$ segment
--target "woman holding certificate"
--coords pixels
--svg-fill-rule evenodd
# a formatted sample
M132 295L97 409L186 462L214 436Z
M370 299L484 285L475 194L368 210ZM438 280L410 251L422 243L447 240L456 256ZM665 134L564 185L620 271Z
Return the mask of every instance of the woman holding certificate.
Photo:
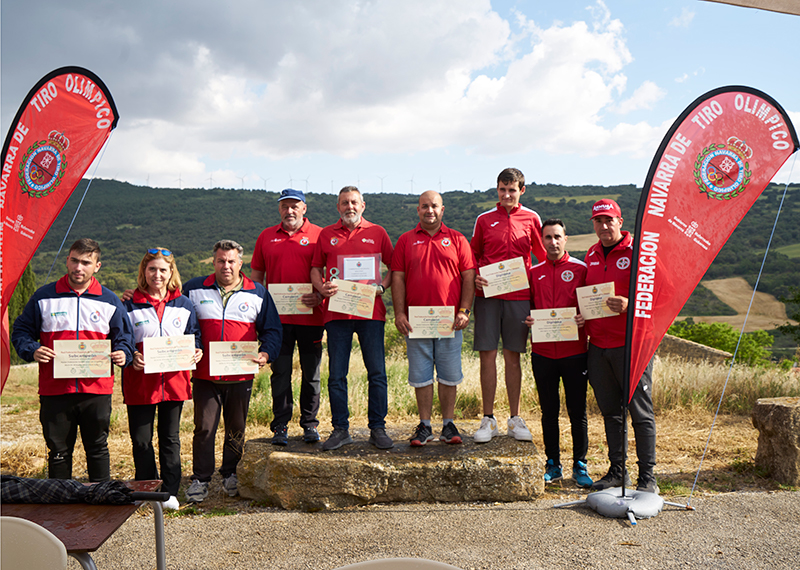
M179 505L177 498L181 476L180 445L179 429L183 402L191 398L191 371L202 357L200 332L191 300L181 294L182 282L171 250L157 247L149 249L140 263L136 288L131 299L124 302L134 331L135 351L132 365L123 370L122 384L124 399L127 406L135 469L135 480L163 479L162 490L170 494L170 499L163 504L166 509L177 509ZM158 415L159 460L161 476L156 465L152 440L156 411Z

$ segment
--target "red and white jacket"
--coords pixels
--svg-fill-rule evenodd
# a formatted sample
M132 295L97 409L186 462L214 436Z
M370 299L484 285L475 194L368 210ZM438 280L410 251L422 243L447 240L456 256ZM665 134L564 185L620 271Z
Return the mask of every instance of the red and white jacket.
M33 353L42 346L53 348L54 340L80 340L111 339L111 352L122 350L126 356L126 366L132 361L133 343L131 326L122 303L116 295L93 278L87 290L78 295L70 286L66 275L57 281L43 286L32 295L21 314L15 321L11 340L19 356L29 362L34 360ZM98 378L53 378L53 361L45 364L39 364L39 394L45 396L69 394L74 393L109 394L113 393L114 375Z
M598 242L590 248L586 255L585 260L587 266L586 285L592 285L614 281L615 296L629 297L630 273L632 254L632 237L628 231L622 231L623 239L604 257L602 242ZM617 348L625 345L627 324L627 314L623 313L615 316L589 320L585 327L591 343L600 348Z
M144 355L143 343L145 338L194 335L196 348L203 348L196 316L191 301L178 290L170 292L162 302L157 302L137 288L132 298L124 303L133 329L136 350ZM144 374L144 370L136 370L130 366L123 370L122 385L124 401L127 405L148 405L168 401L183 401L191 399L191 371L180 371Z
M574 307L578 308L576 288L583 286L587 269L585 263L565 253L561 258L554 262L546 259L530 269L528 275L531 291L531 309L544 309ZM531 344L532 352L538 355L553 359L564 358L586 353L587 349L587 338L584 327L578 327L579 338L575 341L557 342L539 342Z
M540 217L536 212L519 204L508 214L498 201L496 208L483 213L477 217L470 243L479 267L522 256L527 270L531 268L531 252L539 260L546 260L546 253L542 241L542 226ZM530 294L526 289L497 296L495 298L507 300L528 300ZM477 290L475 295L483 297L483 291Z
M282 325L273 300L264 286L242 275L243 283L241 289L232 293L224 307L216 282L215 274L204 277L199 277L192 279L184 285L183 290L193 304L200 328L204 352L204 356L198 365L192 377L217 382L239 382L253 379L254 374L211 376L209 370L209 341L260 341L259 351L268 353L270 362L278 356L282 339Z

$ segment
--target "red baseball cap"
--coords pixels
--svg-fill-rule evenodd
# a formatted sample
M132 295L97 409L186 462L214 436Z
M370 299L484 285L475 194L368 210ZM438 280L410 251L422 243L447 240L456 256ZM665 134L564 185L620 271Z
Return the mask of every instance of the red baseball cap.
M608 199L601 199L594 204L592 208L592 215L590 219L602 215L622 218L621 210L618 204L614 200Z

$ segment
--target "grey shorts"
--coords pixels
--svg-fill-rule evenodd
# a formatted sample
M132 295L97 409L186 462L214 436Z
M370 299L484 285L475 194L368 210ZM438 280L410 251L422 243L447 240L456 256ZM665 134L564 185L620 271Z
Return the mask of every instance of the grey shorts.
M514 352L527 353L529 329L524 323L525 319L530 313L530 302L526 300L505 300L492 298L476 297L474 304L475 331L473 348L477 351L490 351L498 349L498 342L502 336L504 349Z

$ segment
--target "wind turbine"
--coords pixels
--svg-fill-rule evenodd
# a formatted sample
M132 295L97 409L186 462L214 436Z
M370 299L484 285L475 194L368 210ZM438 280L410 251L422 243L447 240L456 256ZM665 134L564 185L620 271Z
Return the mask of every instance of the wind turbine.
M305 183L305 191L307 194L308 190L308 181L310 177L309 175L307 178L303 179Z
M378 176L378 177L381 181L381 193L383 193L384 188L383 183L384 179L389 176L387 175L383 175L385 176Z
M411 190L411 194L415 193L414 192L414 176L412 173L412 176L410 180L409 179Z
M468 182L465 183L468 184L470 188L470 192L473 192L473 184L474 178Z
M244 181L245 177L237 176L236 177L240 179L242 183L242 190L244 187Z
M182 189L182 184L181 173L179 173L179 178L177 180L179 183L179 189Z
M266 193L267 187L266 182L271 178L266 178L259 176L263 181L264 183L264 189Z
M210 174L209 178L207 179L209 182L209 189L213 188L213 175Z

